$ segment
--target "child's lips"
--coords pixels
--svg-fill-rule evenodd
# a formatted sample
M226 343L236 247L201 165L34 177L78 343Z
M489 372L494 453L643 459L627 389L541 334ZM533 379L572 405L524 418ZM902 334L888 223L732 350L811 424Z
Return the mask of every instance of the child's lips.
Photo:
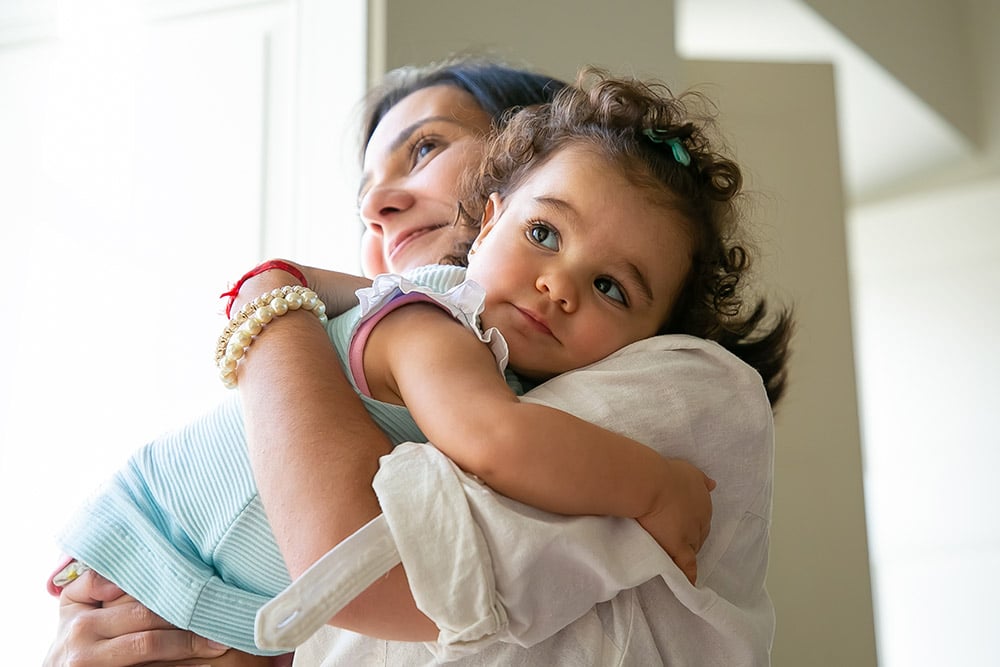
M542 333L554 338L555 336L543 317L527 309L516 306L514 307L523 317L526 322L534 329Z

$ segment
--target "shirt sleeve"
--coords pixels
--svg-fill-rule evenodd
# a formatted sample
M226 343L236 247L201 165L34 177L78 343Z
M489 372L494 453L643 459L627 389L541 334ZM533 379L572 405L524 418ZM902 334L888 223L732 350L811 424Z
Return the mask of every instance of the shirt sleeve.
M529 647L557 633L597 604L659 575L694 614L711 607L727 592L691 584L658 545L634 520L604 517L571 517L546 513L493 492L474 477L463 472L431 445L410 443L384 458L374 484L404 565L418 607L438 624L441 636L427 647L441 660L453 660L500 641ZM664 455L688 459L720 483L714 498L713 529L699 556L699 583L710 577L732 545L740 524L756 502L758 514L769 512L771 415L759 376L716 345L682 336L668 336L638 343L597 364L550 380L523 398L556 407L648 444ZM740 580L739 574L713 577L713 581ZM768 502L760 505L765 489Z
M491 350L501 375L507 367L508 351L506 342L496 327L483 331L480 326L479 316L484 307L485 293L481 286L472 281L453 282L456 278L463 276L465 272L449 271L458 267L424 267L429 270L417 275L429 284L412 281L404 276L393 274L382 274L376 277L370 287L361 289L356 292L359 301L357 322L353 324L347 352L349 369L356 385L364 396L371 396L364 374L363 353L369 336L377 323L392 311L407 304L419 302L431 304L441 308L473 334ZM429 269L440 269L436 272Z
M438 641L427 645L439 660L452 660L480 650L499 640L528 647L556 633L596 604L658 575L677 568L638 524L631 520L591 517L568 517L546 513L497 494L458 467L430 444L405 443L384 459L375 486L418 607L439 625Z

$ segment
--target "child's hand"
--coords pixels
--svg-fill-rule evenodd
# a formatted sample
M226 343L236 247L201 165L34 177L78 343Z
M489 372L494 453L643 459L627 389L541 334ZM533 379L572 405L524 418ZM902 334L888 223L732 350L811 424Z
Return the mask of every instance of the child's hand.
M282 260L272 260L291 265L305 277L307 285L317 293L326 306L327 315L333 317L357 305L358 301L355 293L358 289L371 286L370 279L334 271L319 269ZM245 304L258 296L275 288L299 283L298 277L279 268L273 268L247 278L240 288L231 307L231 312L236 313Z
M717 483L693 465L678 459L664 459L664 485L651 510L637 519L675 562L693 585L697 580L697 565L696 556L709 532L712 513L711 493Z

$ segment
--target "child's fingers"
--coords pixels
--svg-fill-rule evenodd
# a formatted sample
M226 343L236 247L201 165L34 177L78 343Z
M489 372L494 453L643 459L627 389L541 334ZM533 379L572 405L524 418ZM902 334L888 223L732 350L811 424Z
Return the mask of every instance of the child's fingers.
M692 544L681 549L679 553L673 557L674 561L693 586L697 581L697 567L696 552Z

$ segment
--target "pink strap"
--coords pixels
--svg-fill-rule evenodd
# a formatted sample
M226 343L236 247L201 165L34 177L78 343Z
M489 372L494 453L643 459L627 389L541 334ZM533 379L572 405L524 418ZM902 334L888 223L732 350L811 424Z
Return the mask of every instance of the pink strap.
M357 386L363 395L371 398L370 390L364 374L363 357L364 349L371 331L379 321L395 309L408 304L418 302L423 302L438 306L449 313L447 308L429 296L419 292L411 292L394 297L388 302L384 304L366 320L360 324L351 339L348 350L348 360L351 373Z

